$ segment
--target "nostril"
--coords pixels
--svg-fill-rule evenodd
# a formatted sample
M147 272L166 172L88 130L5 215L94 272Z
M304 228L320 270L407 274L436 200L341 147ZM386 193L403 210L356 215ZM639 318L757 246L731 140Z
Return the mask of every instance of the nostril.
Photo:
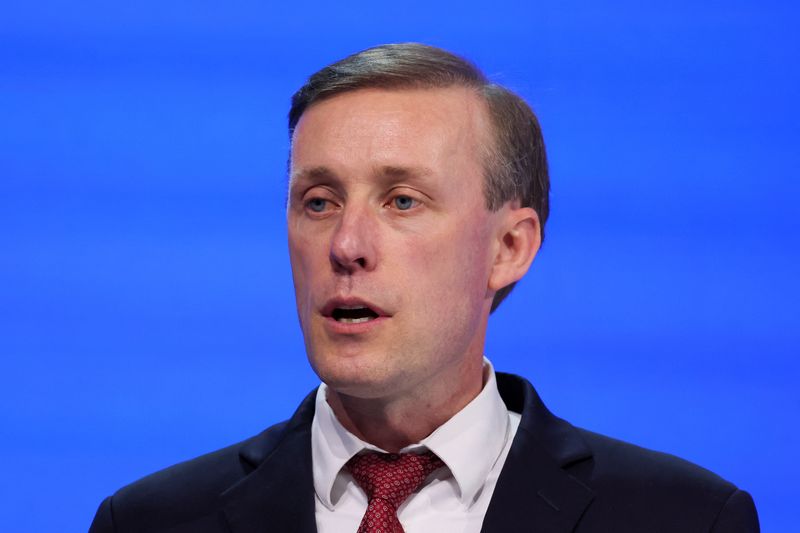
M364 256L358 256L352 259L342 254L331 253L330 256L331 263L336 271L352 272L355 270L367 269L369 264L368 259Z
M366 258L360 257L353 260L349 260L346 258L342 258L334 254L331 254L330 259L335 271L340 272L352 273L357 270L366 270L368 263Z

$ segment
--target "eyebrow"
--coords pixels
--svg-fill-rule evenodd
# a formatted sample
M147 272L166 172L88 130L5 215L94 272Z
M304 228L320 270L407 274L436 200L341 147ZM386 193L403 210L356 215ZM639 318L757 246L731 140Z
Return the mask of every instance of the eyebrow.
M380 176L384 176L395 179L412 179L424 177L433 174L432 170L426 167L417 167L413 166L411 167L387 165L381 167L377 173Z
M324 166L318 166L305 169L300 169L299 171L293 172L290 176L290 183L293 183L298 180L313 180L317 181L321 180L336 179L336 173Z
M423 166L406 166L384 165L377 168L372 174L379 179L386 178L390 180L403 180L407 179L411 180L421 178L429 175L433 173L431 169ZM337 173L325 166L317 166L305 169L301 169L290 176L290 182L294 182L299 180L322 181L339 181Z

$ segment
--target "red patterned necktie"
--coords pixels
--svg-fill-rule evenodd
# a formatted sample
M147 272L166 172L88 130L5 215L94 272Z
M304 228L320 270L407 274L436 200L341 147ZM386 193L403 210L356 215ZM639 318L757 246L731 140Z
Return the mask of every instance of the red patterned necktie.
M429 452L424 454L414 454L410 453L398 454L368 453L354 456L346 465L352 475L368 496L368 506L357 533L405 533L397 517L397 509L422 483L431 473L445 464L434 454Z

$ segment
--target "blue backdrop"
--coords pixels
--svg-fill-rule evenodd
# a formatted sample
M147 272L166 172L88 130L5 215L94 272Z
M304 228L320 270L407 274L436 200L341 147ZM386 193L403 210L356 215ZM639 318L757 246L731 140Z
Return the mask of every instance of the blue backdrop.
M288 415L317 381L305 360L293 299L284 223L286 123L289 96L312 71L347 54L381 42L420 40L465 54L529 100L541 118L551 160L553 209L547 241L531 272L491 321L487 352L498 368L531 378L552 410L575 424L697 461L753 493L765 531L790 531L797 515L790 507L798 478L800 345L798 265L799 111L797 3L786 1L639 2L511 1L442 3L258 2L3 2L0 30L0 502L4 532L84 531L102 497L144 474L249 436Z

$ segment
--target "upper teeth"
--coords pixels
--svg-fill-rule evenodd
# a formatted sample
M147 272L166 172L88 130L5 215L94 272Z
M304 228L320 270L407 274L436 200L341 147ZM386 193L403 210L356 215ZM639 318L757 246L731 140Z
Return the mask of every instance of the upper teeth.
M360 318L343 318L339 319L340 322L349 323L360 323L365 322L371 320L371 318L369 317L364 317Z

